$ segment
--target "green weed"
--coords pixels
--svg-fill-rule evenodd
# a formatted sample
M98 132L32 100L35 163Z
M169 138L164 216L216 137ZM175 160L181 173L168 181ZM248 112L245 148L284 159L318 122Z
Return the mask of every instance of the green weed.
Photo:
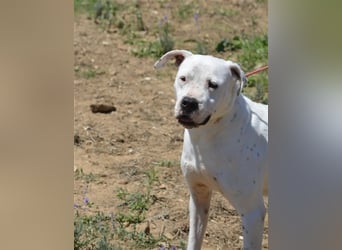
M159 40L161 47L161 52L159 56L158 54L158 57L171 50L174 48L174 41L170 34L170 29L169 24L167 18L164 18L163 23L162 21L161 27L159 33Z
M186 250L187 247L185 242L184 241L180 241L180 247L182 250Z
M88 68L82 69L77 66L76 66L74 70L76 74L80 77L87 79L95 78L96 76L105 74L105 71L97 69L97 70L92 68Z
M138 7L135 13L136 17L137 29L138 31L142 31L146 30L146 29L143 19L141 11Z
M112 244L110 240L113 240L114 235L112 231L111 222L111 216L106 216L103 212L98 212L94 215L82 215L76 210L74 218L74 250L89 249L98 249L119 250L120 248Z
M82 168L78 169L76 169L75 173L74 171L74 176L76 180L82 180L86 182L87 183L94 182L96 180L97 176L95 174L91 173L92 172L86 174L86 172L85 174Z
M145 174L147 178L147 188L150 193L150 189L151 190L153 184L157 181L158 181L157 172L154 168L150 168Z
M182 19L186 19L193 15L195 7L196 7L192 2L188 3L184 1L182 1L178 6L177 12L176 14L178 18Z
M95 70L90 69L82 72L82 76L87 79L96 77L97 74Z
M267 65L268 59L268 39L267 35L249 37L245 35L243 36L236 36L231 39L222 39L216 46L216 52L223 52L227 51L237 54L237 60L244 70L247 72L256 68L260 66ZM255 101L260 102L267 104L268 102L268 89L267 91L268 81L267 72L262 72L248 78L248 82L246 86L246 95ZM252 90L247 88L254 88Z
M151 195L151 190L154 183L158 180L157 173L154 168L150 168L145 174L147 178L146 181L145 191L143 192L129 193L125 190L121 188L117 191L117 196L120 200L124 201L124 206L128 207L130 212L137 212L138 214L142 214L143 212L148 210L151 205L155 202L155 198Z
M119 211L114 215L110 216L106 215L102 212L97 211L94 215L81 215L77 209L74 218L74 249L107 249L112 250L121 248L111 243L113 241L118 239L125 242L133 247L141 249L148 249L155 248L160 241L167 242L167 239L162 235L155 236L149 233L149 231L137 229L137 225L145 221L145 213L156 200L155 196L151 195L151 190L154 183L158 180L157 173L154 168L152 168L145 172L146 177L146 181L143 189L136 192L131 193L121 188L117 193L117 197L123 202L119 207ZM79 178L83 178L85 176L82 170L75 172Z
M241 41L241 47L242 53L238 55L238 59L239 63L244 66L245 70L251 70L255 68L255 67L259 65L263 65L267 64L268 58L268 39L267 35L263 35L261 36L257 36L249 38L242 38Z
M148 209L151 203L150 202L150 198L148 194L149 193L133 193L132 195L131 193L126 201L128 204L130 210L132 211L136 211L140 213L142 213Z
M220 41L216 46L216 51L219 52L224 52L228 50L229 51L233 52L241 49L242 47L242 41L240 37L236 36L235 36L231 39L229 39L225 38Z
M219 9L215 9L214 12L216 14L218 14L225 17L230 17L235 16L240 14L241 13L237 10L222 8L217 8Z
M152 163L155 165L165 167L179 166L179 161L177 160L178 161L170 160L161 160L157 162Z
M119 212L116 217L116 221L118 222L122 225L123 223L127 223L127 225L136 224L138 224L144 221L145 218L144 215L135 213L133 213L125 212L127 213Z
M97 1L94 7L94 19L95 23L101 23L106 26L109 30L113 24L115 20L116 14L119 8L119 5L115 2L117 1L109 0L97 0Z
M268 61L268 38L266 34L262 36L257 36L250 38L242 39L241 54L238 55L238 61L243 67L247 72L261 66L267 65ZM267 71L253 76L249 77L247 87L255 87L256 91L254 95L250 96L254 101L261 102L267 104L268 102L268 76Z
M96 3L100 0L74 0L74 12L77 13L83 12L92 13L94 10Z
M252 70L256 66L260 64L267 64L268 54L268 38L266 34L261 36L256 36L252 37L242 36L243 37L236 36L231 39L227 39L225 38L220 41L216 46L216 51L219 52L229 51L232 52L238 52L238 56L237 59L239 63L243 66L245 70Z
M202 43L200 36L200 32L201 28L199 20L200 18L200 14L198 10L194 13L194 17L195 27L197 35L197 39L195 40L196 44L196 53L202 55L206 55L207 53L207 49L204 43L203 41Z
M196 43L196 53L202 55L206 55L207 53L207 49L203 42L202 42L199 40L197 40Z
M136 48L132 50L133 55L137 56L138 57L145 57L149 56L154 58L158 58L167 52L173 49L174 47L174 41L170 34L169 25L167 18L164 18L160 25L159 31L158 34L158 39L154 41L150 42L151 41L138 40L134 41L134 39L130 39L131 43L135 45Z
M141 57L147 57L149 56L155 58L161 57L159 56L162 55L162 49L161 45L159 41L148 42L144 41L140 40L142 41L138 41L134 42L135 46L131 51L134 56Z
M151 195L151 190L154 183L158 180L157 173L153 167L145 173L146 177L146 181L145 190L133 193L130 193L123 189L122 188L118 190L117 195L118 198L124 202L120 207L122 208L120 212L116 215L116 220L119 224L118 233L120 240L133 240L137 246L142 247L155 247L160 240L164 238L163 236L156 237L144 231L140 232L136 230L136 225L143 222L145 219L145 213L155 201L155 196ZM132 226L129 228L130 224Z

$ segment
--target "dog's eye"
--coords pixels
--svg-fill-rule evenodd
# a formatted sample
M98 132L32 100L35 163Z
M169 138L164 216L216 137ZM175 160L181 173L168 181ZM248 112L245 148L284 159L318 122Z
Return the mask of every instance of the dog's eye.
M208 80L208 87L212 89L217 89L218 88L218 84L210 80Z
M185 76L181 76L180 78L184 83L186 81L186 77Z

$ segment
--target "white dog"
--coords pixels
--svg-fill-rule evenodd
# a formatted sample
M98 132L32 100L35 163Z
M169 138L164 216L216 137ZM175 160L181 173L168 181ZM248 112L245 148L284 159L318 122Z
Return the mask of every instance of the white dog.
M162 56L155 64L155 68L161 68L169 59L174 59L179 67L174 85L177 99L175 106L175 115L179 123L185 126L183 150L181 160L181 167L190 191L190 229L187 250L200 250L206 228L212 191L218 191L231 202L242 218L244 249L261 249L264 220L266 210L263 199L263 190L267 175L268 115L268 106L255 103L240 93L246 78L238 64L211 56L195 55L185 50L173 50Z

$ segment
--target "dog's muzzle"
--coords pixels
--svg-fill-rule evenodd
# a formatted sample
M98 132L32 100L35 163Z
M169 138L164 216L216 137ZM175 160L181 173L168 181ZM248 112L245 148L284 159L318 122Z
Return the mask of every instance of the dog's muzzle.
M204 125L209 121L210 117L210 114L203 122L199 123L196 123L191 117L191 115L195 112L199 110L199 104L197 100L197 99L190 97L185 96L182 100L180 104L181 112L179 113L181 114L176 117L179 123L184 126L184 127L189 129L200 126L200 125Z

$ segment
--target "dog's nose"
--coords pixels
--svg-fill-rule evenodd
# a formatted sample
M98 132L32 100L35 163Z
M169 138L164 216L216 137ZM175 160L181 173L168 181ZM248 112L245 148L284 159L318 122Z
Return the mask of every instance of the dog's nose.
M182 110L186 113L190 113L194 111L198 110L198 101L194 98L188 97L184 97L181 102L181 106Z

